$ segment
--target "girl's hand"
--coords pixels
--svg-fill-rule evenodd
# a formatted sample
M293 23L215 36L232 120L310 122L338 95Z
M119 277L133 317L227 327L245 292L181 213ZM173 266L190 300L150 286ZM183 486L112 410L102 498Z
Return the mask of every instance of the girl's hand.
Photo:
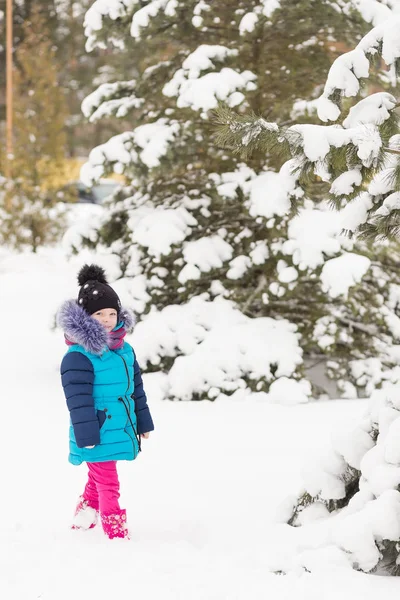
M150 432L145 432L147 433L140 434L140 437L146 439L148 439L150 435Z

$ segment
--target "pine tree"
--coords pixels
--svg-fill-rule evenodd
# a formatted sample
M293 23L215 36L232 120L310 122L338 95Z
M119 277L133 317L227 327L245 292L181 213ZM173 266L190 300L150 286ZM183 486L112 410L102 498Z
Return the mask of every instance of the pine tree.
M42 244L55 241L59 235L63 224L62 209L58 204L59 175L64 167L65 147L66 142L64 128L66 108L62 91L58 88L57 75L57 66L54 59L54 47L46 29L45 21L38 11L33 11L31 19L24 23L24 41L19 45L17 53L17 63L19 67L14 76L14 157L11 164L12 180L6 183L6 200L1 208L1 235L3 242L17 247L28 245L35 251Z
M352 242L337 240L340 224L329 225L332 217L312 186L304 192L289 166L279 173L267 171L278 163L271 152L266 154L263 147L244 160L216 144L213 125L210 118L219 101L289 120L295 98L313 99L336 45L359 39L364 25L351 3L343 3L342 13L325 1L266 3L253 0L212 2L133 2L129 8L118 0L107 8L95 2L85 18L89 49L98 44L130 45L138 72L137 79L102 86L84 101L83 109L93 121L111 115L129 117L137 126L92 151L85 176L96 178L113 170L124 174L129 184L109 208L98 236L98 248L106 246L119 257L121 275L133 278L133 287L141 290L141 311L149 328L159 313L171 305L182 305L182 311L199 296L211 304L221 298L229 301L249 319L286 319L297 326L306 355L336 357L328 366L333 377L354 383L353 394L368 383L368 376L361 377L352 361L382 355L381 348L391 337L392 310L388 305L388 293L399 253L383 250L378 260L369 255L367 247L358 248L355 254ZM160 348L148 358L148 368L170 368L176 357L187 352L177 343L171 348ZM317 222L317 227L330 229L329 240L317 249L309 247L298 231ZM340 291L332 289L329 271L344 269L350 281ZM268 390L274 377L248 376L245 383L251 389ZM299 363L288 375L298 380L304 375ZM300 215L296 216L287 209L301 201ZM263 187L268 189L269 203L263 202ZM206 383L197 394L207 398ZM310 250L318 250L319 258L310 257ZM382 269L382 259L388 263L388 268ZM276 366L271 371L281 375Z
M86 156L92 147L101 143L119 131L119 127L130 125L123 123L117 123L112 119L105 119L92 123L87 121L81 111L81 104L84 98L93 90L93 86L112 81L116 78L127 79L133 77L136 71L135 63L130 60L127 51L122 49L118 54L112 54L106 49L99 48L89 54L85 50L85 37L83 27L84 16L92 1L88 0L82 0L78 3L74 0L64 0L57 3L56 52L56 59L59 66L58 79L64 93L69 113L65 126L67 141L68 155L72 157L81 156Z
M221 108L218 113L221 143L247 155L254 150L275 153L294 159L293 170L303 185L317 176L330 184L329 198L337 209L344 209L345 227L349 233L368 240L399 239L400 216L398 204L400 188L400 150L398 101L394 95L387 92L363 93L362 81L369 77L371 68L382 60L387 67L387 77L396 89L400 72L400 54L397 41L397 29L400 21L398 17L384 22L368 33L353 50L337 58L330 71L324 90L317 103L319 118L325 122L331 121L334 125L321 125L305 124L283 127L256 116L235 115L228 109ZM342 102L343 98L358 97L362 98L352 106Z
M388 259L394 246L382 241L389 238L398 241L399 197L399 132L396 95L385 92L368 93L368 87L361 88L360 78L368 78L371 63L381 67L380 58L388 67L394 93L398 90L395 78L399 76L400 58L400 21L396 13L388 20L381 23L367 34L354 50L337 59L330 71L324 91L317 104L320 119L335 122L335 127L310 124L285 128L257 117L239 116L224 107L218 111L222 140L237 150L245 148L246 153L261 148L279 152L283 149L290 159L293 174L303 185L316 174L329 182L331 200L343 215L348 231L362 239L369 239L375 242L370 251L377 257L386 247ZM292 525L305 525L316 519L323 519L330 514L330 534L326 546L336 546L343 555L344 563L350 561L354 568L368 572L388 572L393 575L400 575L400 445L399 441L400 419L400 404L398 400L400 377L396 347L389 338L384 352L393 353L393 367L380 376L381 365L375 358L360 366L359 374L362 378L366 373L365 366L381 383L378 390L371 384L366 388L371 397L367 413L357 426L344 433L335 433L330 454L325 454L306 469L303 491L295 503L289 506L288 523ZM396 315L399 309L400 286L391 282L389 301ZM299 557L299 565L306 567L314 561L306 548L309 555ZM341 100L361 95L361 100L351 106Z

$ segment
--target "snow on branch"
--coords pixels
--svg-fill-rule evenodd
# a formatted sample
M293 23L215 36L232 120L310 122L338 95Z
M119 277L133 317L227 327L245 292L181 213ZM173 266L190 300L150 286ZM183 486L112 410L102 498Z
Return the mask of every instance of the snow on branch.
M275 123L270 123L261 118L253 116L236 115L231 111L228 116L226 110L216 110L219 136L218 141L244 155L248 155L260 148L267 151L280 151L284 154L305 159L314 163L317 170L318 164L326 159L332 148L342 148L351 144L355 149L362 165L370 167L377 162L382 146L382 142L377 123L363 123L356 127L346 129L339 125L326 126L322 125L307 124L295 125L288 128L279 126ZM364 108L368 108L370 117L379 123L392 115L386 108L395 106L395 99L389 94L379 94L385 98L385 104L381 102L382 110L373 110L376 106L375 97L370 103L371 97L366 99ZM356 121L356 115L362 112L353 114ZM348 123L352 123L350 115Z
M264 398L268 401L294 404L306 402L310 399L311 389L309 383L301 379L297 381L295 375L302 362L302 352L296 327L284 319L259 318L253 319L247 317L228 300L220 298L210 302L197 295L184 305L169 305L160 311L152 310L135 328L133 339L136 347L141 348L140 359L142 364L158 365L164 357L179 354L168 374L168 397L183 400L206 397L213 399L233 394L246 395L252 389L269 391Z
M121 21L125 24L129 24L130 28L130 35L136 39L140 39L142 30L146 29L150 24L151 20L163 11L166 17L175 17L178 0L151 0L144 5L141 0L96 0L87 12L84 19L85 34L87 37L86 50L89 52L96 47L105 48L106 46L105 42L99 39L99 34L103 29L105 21L109 19L116 24ZM109 41L118 47L124 45L123 36L114 35L109 37Z
M346 555L351 565L368 573L379 565L387 571L398 575L398 553L400 503L399 487L400 483L400 446L399 442L400 424L400 406L398 398L399 367L395 366L380 388L374 391L370 399L368 411L357 427L334 434L331 447L303 471L303 491L294 506L288 502L284 510L290 509L286 516L292 525L305 525L334 511L330 521L331 525L324 543L327 551L334 546ZM361 371L363 361L354 361L354 369ZM296 563L304 564L306 549L303 555L296 558ZM308 550L308 563L310 563L312 550ZM373 368L370 362L367 369Z
M105 43L98 40L98 34L103 29L104 21L108 19L115 21L128 18L134 9L140 4L140 0L96 0L86 13L84 21L85 34L87 38L86 49L89 53L96 47L106 48ZM118 45L117 39L113 39L115 45Z
M175 16L178 3L178 0L153 0L136 12L133 16L131 26L131 34L134 39L139 39L141 34L141 30L148 27L152 18L156 17L163 10L166 17L171 17Z
M378 53L387 65L396 67L399 63L400 57L400 16L388 20L377 26L364 36L355 49L338 57L334 62L329 72L323 93L319 99L317 105L318 116L323 121L336 121L340 114L340 96L353 97L358 94L360 87L360 79L369 77L370 59Z
M218 45L204 45L200 46L186 58L182 64L182 68L175 72L174 77L163 87L163 94L168 97L177 97L177 104L178 108L189 107L195 110L207 111L217 107L219 101L225 101L232 107L241 103L245 97L239 90L247 91L254 90L256 77L251 71L247 70L240 73L229 67L225 67L216 72L208 72L201 76L202 72L215 70L217 62L223 61L229 57L236 57L239 51Z
M343 11L350 12L352 8L354 8L359 11L366 22L371 23L374 27L386 20L392 17L392 9L395 9L397 0L389 0L388 4L385 4L378 0L352 0L352 2L346 4Z
M82 113L92 122L96 122L104 117L115 116L118 118L125 117L131 109L141 107L145 99L137 97L134 91L136 88L137 82L134 80L122 82L101 84L98 89L85 98L82 104Z
M125 173L126 169L135 165L144 166L150 169L159 166L161 158L167 153L170 145L179 133L180 127L177 122L160 119L158 121L139 126L134 131L121 134L113 137L107 142L93 149L90 154L88 162L82 167L81 178L89 184L97 180L107 172L113 171L120 174Z

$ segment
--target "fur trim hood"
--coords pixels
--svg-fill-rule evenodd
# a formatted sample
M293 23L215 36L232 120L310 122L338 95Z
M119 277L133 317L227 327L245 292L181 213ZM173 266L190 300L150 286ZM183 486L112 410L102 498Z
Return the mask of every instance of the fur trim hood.
M97 355L101 355L107 345L108 335L103 326L89 315L75 300L67 300L61 307L57 315L57 324L62 329L69 340L83 347L86 351ZM119 325L122 322L127 332L132 331L135 322L133 314L127 309L121 308Z

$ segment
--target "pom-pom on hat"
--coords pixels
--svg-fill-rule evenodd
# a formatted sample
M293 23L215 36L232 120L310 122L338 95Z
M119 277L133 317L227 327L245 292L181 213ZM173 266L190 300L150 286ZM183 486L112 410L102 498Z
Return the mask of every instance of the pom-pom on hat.
M89 265L85 264L78 273L78 281L80 288L77 303L90 315L102 309L111 308L115 309L119 315L121 308L121 303L119 298L115 291L108 284L105 275L104 269L97 265Z

